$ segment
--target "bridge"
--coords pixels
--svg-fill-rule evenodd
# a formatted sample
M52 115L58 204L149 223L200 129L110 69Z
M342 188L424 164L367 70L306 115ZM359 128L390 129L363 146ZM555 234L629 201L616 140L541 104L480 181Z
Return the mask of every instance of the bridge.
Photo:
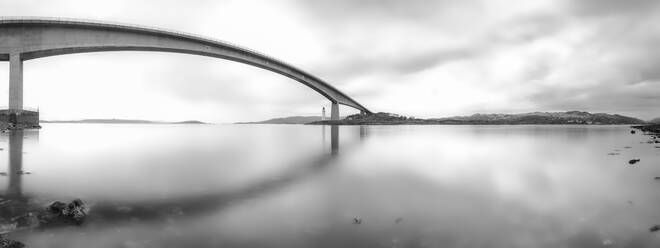
M229 60L253 66L274 72L290 78L307 86L327 98L332 103L331 114L331 120L339 120L339 104L349 106L366 113L371 113L368 109L331 85L317 77L282 61L255 51L222 41L186 33L140 26L96 21L50 18L6 18L0 18L0 61L9 61L10 65L9 98L9 111L23 111L23 61L51 56L80 53L111 51L155 51L199 55Z

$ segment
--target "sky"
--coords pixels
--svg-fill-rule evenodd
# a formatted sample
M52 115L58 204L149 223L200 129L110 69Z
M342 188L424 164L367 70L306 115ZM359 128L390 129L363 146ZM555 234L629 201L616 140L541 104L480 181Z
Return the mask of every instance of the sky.
M33 16L78 18L136 24L183 31L230 42L264 53L294 65L328 82L374 112L387 112L425 118L484 113L508 113L577 110L623 114L645 119L660 117L660 10L660 0L540 0L536 1L486 0L210 0L185 1L165 0L144 1L126 0L91 1L87 0L0 0L0 16ZM278 74L234 62L200 56L153 52L102 52L49 57L26 61L24 65L24 101L26 106L39 108L42 119L57 120L92 118L125 118L175 121L192 119L220 123L261 120L276 117L299 115L320 115L322 106L329 109L330 101L305 86ZM0 102L7 103L8 63L0 63ZM342 115L356 113L351 107L341 107Z

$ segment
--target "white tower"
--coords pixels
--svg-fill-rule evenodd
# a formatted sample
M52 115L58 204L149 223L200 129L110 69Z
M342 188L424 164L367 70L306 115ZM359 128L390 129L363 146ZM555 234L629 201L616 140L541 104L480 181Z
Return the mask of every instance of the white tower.
M325 107L323 107L322 110L322 119L320 120L325 120L326 118L326 114Z

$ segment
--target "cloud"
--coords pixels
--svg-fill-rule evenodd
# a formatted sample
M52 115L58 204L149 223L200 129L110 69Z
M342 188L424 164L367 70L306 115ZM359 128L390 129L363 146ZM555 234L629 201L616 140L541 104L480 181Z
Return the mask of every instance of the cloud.
M424 20L438 16L444 12L463 7L474 7L477 1L463 1L437 0L433 1L419 0L400 1L396 0L361 0L355 1L351 0L321 1L306 1L302 0L297 3L306 10L311 12L311 15L318 16L318 19L334 23L338 20L344 20L349 23L356 20L361 21L365 19L400 19L406 21Z
M320 73L324 77L336 80L344 80L353 79L361 76L373 74L390 75L413 74L423 70L435 67L445 63L473 57L478 55L479 51L466 48L447 49L446 50L440 49L436 51L403 51L399 54L376 55L364 54L354 54L342 56L338 56L313 68Z
M575 1L567 1L574 12L580 15L591 16L608 16L613 15L617 16L634 14L636 15L644 13L651 13L657 10L660 4L660 2L653 0L629 0L625 1L615 0L577 0Z
M630 85L612 84L608 85L600 84L587 87L569 89L561 87L552 87L540 88L533 94L530 97L540 104L540 107L553 110L562 110L571 109L613 113L628 113L648 119L652 116L643 113L657 113L657 107L660 103L660 88L657 81L654 82L647 82Z

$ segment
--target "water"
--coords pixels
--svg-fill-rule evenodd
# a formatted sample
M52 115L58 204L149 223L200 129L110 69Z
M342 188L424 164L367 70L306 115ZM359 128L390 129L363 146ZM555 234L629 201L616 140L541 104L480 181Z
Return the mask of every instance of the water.
M9 172L9 176L0 176L1 198L23 201L25 205L43 207L56 200L67 201L80 197L89 206L89 217L83 226L27 228L8 233L8 237L25 243L30 247L501 247L659 247L660 233L651 233L649 228L660 223L660 182L653 179L660 174L660 149L646 142L651 137L640 134L630 134L627 126L408 126L330 127L291 125L151 125L45 124L42 130L4 133L0 137L0 162L10 166L0 166L0 172ZM638 164L628 165L628 159L641 158ZM19 211L0 206L0 212ZM17 176L19 170L31 173Z

